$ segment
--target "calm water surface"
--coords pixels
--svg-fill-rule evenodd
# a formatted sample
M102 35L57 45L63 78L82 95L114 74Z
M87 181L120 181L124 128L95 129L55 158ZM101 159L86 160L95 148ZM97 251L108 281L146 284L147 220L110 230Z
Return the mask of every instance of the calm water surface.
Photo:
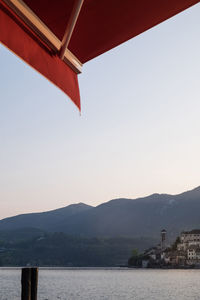
M158 270L108 269L76 269L48 270L40 269L39 274L39 283L38 300L55 300L59 299L64 300L68 299L72 300L81 299L87 300L92 299L112 299L157 300L200 300L200 270ZM20 270L16 269L0 269L0 300L20 300Z

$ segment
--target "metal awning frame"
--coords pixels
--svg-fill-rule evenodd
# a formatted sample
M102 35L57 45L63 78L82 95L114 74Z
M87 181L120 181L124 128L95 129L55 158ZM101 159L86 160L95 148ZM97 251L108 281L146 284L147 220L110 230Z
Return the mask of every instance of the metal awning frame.
M57 37L42 21L22 0L3 0L7 6L9 6L16 15L20 17L23 21L30 29L34 31L37 36L46 44L68 65L78 74L82 72L82 63L78 59L68 48L69 43L74 29L81 9L84 0L76 0L69 19L62 41L57 38Z

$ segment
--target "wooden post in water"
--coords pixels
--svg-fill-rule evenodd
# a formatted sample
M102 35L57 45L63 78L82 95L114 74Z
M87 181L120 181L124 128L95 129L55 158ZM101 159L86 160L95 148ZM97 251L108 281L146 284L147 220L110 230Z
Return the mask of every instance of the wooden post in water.
M22 270L21 281L22 287L21 296L21 300L37 300L37 296L38 278L38 268L23 268Z
M21 300L31 300L31 269L29 268L24 268L22 269L21 282L22 287L21 296Z
M38 280L38 268L31 268L31 300L37 300L37 296Z

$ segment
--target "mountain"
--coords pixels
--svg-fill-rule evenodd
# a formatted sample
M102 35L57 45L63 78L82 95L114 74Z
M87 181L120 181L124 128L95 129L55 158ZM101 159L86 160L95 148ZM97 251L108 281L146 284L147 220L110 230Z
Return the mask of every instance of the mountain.
M116 199L102 204L96 207L89 206L82 203L74 205L48 212L34 214L27 214L1 220L0 223L0 230L8 230L26 227L34 227L53 232L63 232L67 234L92 237L114 237L118 236L137 237L144 237L159 238L159 233L162 228L166 229L170 240L174 239L182 230L189 230L195 228L200 228L200 187L191 190L178 195L158 194L154 194L147 197L135 199Z
M31 228L29 227L27 228L16 229L10 230L6 230L0 231L0 247L6 243L13 244L22 242L26 240L28 241L29 240L43 236L46 234L43 230L35 228Z
M91 209L93 207L82 203L77 203L79 204L74 204L61 208L55 210L47 211L48 212L35 213L23 214L12 217L6 218L2 220L0 220L0 231L5 230L13 230L24 228L38 228L43 230L54 231L54 228L58 227L60 223L65 221L66 219L82 212L84 212Z
M136 247L140 252L156 242L153 239L143 238L88 238L69 236L63 233L42 233L42 236L38 231L38 236L34 232L34 237L27 239L25 232L19 229L12 232L17 234L20 239L17 239L10 231L9 239L7 235L5 240L3 236L0 236L0 257L0 266L24 266L28 265L39 266L62 266L60 267L69 266L85 267L94 266L112 266L127 265L128 258Z

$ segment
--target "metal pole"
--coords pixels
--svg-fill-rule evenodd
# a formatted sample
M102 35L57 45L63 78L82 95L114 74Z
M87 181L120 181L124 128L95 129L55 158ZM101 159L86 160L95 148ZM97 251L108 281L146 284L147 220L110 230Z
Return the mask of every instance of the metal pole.
M83 4L84 0L75 0L74 3L74 7L73 7L71 15L65 31L62 41L60 52L60 57L63 61L64 57L65 51L67 48L69 43L75 26L80 12L81 8Z

